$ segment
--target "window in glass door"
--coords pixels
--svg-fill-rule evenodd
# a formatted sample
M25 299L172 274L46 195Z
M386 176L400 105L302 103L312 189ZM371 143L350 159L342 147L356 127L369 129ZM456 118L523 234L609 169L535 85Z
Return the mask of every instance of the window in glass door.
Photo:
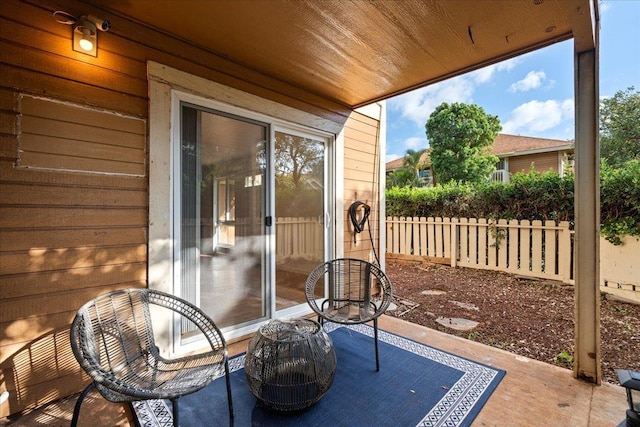
M265 155L269 126L263 123L183 103L181 107L180 187L177 234L179 242L176 257L179 261L179 279L181 296L203 308L221 328L232 328L257 322L267 316L267 295L265 283L265 260L266 236L264 224L265 210L265 191L261 183L266 172ZM182 325L182 337L188 336L191 331L188 325Z
M286 130L275 131L274 158L275 180L276 247L276 311L306 303L304 288L306 278L312 269L324 261L326 235L325 222L325 204L327 199L325 181L325 163L326 141L317 136L294 133Z

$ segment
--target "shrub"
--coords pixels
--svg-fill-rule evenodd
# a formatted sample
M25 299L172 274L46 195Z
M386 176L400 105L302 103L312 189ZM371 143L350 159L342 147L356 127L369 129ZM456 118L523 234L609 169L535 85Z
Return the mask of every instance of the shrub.
M386 215L401 217L468 217L496 219L541 220L569 221L574 224L574 176L570 174L563 177L553 171L541 173L533 171L513 174L509 183L457 184L448 184L431 188L393 188L386 191ZM601 232L605 238L615 244L621 244L621 236L628 235L640 237L640 160L631 160L615 170L603 162L601 169Z
M620 168L612 169L606 162L602 162L601 169L601 232L606 239L615 244L621 244L621 235L640 236L640 160L632 160L625 163Z

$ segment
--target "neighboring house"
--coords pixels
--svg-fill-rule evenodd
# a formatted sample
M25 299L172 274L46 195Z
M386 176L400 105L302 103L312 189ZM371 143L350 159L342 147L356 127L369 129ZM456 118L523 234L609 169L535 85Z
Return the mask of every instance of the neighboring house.
M495 171L491 179L495 181L508 182L511 174L518 172L526 172L533 169L542 173L550 170L563 174L568 170L573 168L574 142L567 141L503 134L499 134L495 139L491 153L500 159ZM423 167L419 172L423 185L428 187L432 184L431 161L429 157L430 150L428 148L421 157L420 162ZM386 175L403 167L403 157L386 163Z
M200 305L221 326L226 338L236 340L253 333L268 319L310 314L300 287L311 268L329 258L345 256L374 260L372 246L384 249L384 205L385 99L574 37L577 138L582 147L597 147L597 135L590 124L597 123L597 48L598 6L596 0L518 2L518 7L505 7L502 1L483 2L482 7L470 7L468 2L374 1L341 0L325 1L212 2L187 0L173 2L77 0L1 0L0 5L0 284L0 418L78 392L86 380L70 350L68 328L78 308L89 299L113 289L147 287L173 293ZM280 233L287 225L275 222L279 195L304 203L296 189L320 186L322 191L308 191L304 197L316 197L310 204L318 234ZM170 354L196 349L203 341L167 315L160 315L159 344ZM372 241L365 232L354 237L347 212L355 200L371 205ZM599 264L580 252L575 262L580 290L588 296L598 295L598 274L580 269ZM292 235L321 255L296 262L278 256L277 246ZM599 347L586 338L576 344L576 365L581 377L599 378L592 366L582 367L581 360L599 360ZM588 173L595 160L585 151L578 187L584 204L598 195L597 183ZM593 304L578 295L577 332L594 337ZM575 225L585 249L597 229L597 218L588 217ZM279 138L284 146L302 148L281 159L275 145ZM98 17L112 22L109 32L91 30ZM312 154L313 164L301 165L296 160L301 152ZM289 177L276 184L274 168L282 166ZM296 187L287 184L312 176L315 181ZM83 30L74 29L74 20L83 17Z
M499 134L494 141L492 153L500 159L492 178L494 180L505 182L509 182L509 176L517 172L528 172L532 168L538 172L555 171L562 175L569 169L573 169L574 142L558 140L503 134Z

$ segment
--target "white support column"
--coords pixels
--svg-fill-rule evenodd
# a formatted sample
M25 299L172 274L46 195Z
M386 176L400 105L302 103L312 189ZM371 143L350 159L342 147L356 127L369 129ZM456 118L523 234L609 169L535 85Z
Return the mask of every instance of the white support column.
M601 369L600 316L599 263L600 188L599 171L599 133L598 46L596 41L595 47L579 52L576 44L575 61L575 107L576 133L575 154L576 159L575 190L575 328L574 374L577 378L600 384L602 375Z

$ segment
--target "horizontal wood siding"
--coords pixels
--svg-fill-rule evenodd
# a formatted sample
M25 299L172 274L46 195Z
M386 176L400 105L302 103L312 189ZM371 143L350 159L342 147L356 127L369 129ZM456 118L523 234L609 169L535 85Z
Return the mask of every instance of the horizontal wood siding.
M25 96L20 98L20 150L17 165L21 167L85 172L144 176L146 171L145 161L146 133L146 124L144 120L89 109L76 105L70 105L39 98Z
M355 235L355 244L354 240L354 229L348 213L349 206L356 201L361 201L370 206L371 210L369 218L376 251L380 254L379 241L379 235L376 231L379 217L379 166L380 159L379 144L379 121L354 111L345 125L344 137L345 141L344 154L344 210L344 252L345 256L373 261L372 247L367 224L364 231ZM361 218L360 212L357 218Z
M103 125L111 137L131 133L118 116L149 123L147 61L152 61L341 123L348 122L345 134L345 182L342 197L346 207L357 199L371 204L371 224L377 224L379 217L379 123L365 116L353 113L345 106L281 82L277 76L260 74L250 63L245 66L119 15L106 16L100 6L109 2L70 0L0 0L0 215L0 373L0 391L9 390L9 399L0 406L0 417L60 398L81 389L85 380L70 351L67 328L77 308L91 297L114 289L147 285L148 206L148 139L144 146L144 162L139 162L140 146L114 144L107 148L104 140L94 141L87 132L72 150L68 141L74 136L60 134L40 136L37 131L44 121L60 125L61 118L44 118L22 112L20 100L26 97L41 97L68 105L81 105L109 116ZM51 14L58 9L77 16L91 14L110 19L113 29L99 35L97 58L71 51L71 27L57 23ZM366 232L357 236L357 243L345 249L347 255L370 259ZM61 128L78 130L85 122L69 122ZM344 225L346 246L353 242L348 223ZM375 152L371 166L357 160ZM149 2L150 7L163 7L162 2ZM23 134L23 125L32 129Z
M542 172L546 172L551 170L559 172L559 167L558 152L552 152L548 153L542 153L511 157L509 159L509 173L526 172L531 170L532 163L535 171Z
M0 202L0 365L3 371L0 391L9 390L10 398L0 406L0 418L65 396L82 389L83 377L68 345L68 326L79 306L96 295L117 288L147 286L148 202L148 100L147 61L154 61L342 124L351 113L347 107L308 93L175 38L116 16L105 16L113 26L109 32L99 34L97 58L72 51L71 26L56 23L52 13L60 9L77 16L85 14L104 16L103 11L84 2L69 0L1 0L0 7ZM365 117L351 120L349 144L364 152L374 139L376 124ZM352 173L362 175L348 185L350 195L371 200L371 184L360 190L360 184L371 177L363 164Z

